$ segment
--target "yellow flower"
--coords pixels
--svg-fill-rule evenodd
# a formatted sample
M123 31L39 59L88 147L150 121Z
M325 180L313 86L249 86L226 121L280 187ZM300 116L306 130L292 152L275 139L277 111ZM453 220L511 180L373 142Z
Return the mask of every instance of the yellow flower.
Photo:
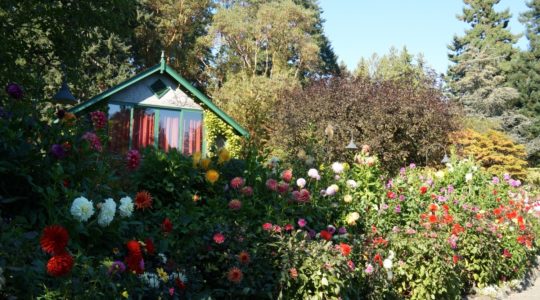
M352 202L353 199L351 195L345 195L344 198L344 202L348 203Z
M129 295L127 291L123 291L121 295L123 296L121 297L128 298L129 296Z
M219 173L215 170L211 169L206 172L206 180L213 184L214 183L219 179Z
M193 153L192 158L193 162L193 166L194 168L198 166L200 162L202 156L201 152L197 151L198 152Z
M346 220L346 222L350 225L356 225L356 221L360 218L360 216L358 212L354 212L347 215Z
M223 148L223 149L220 150L218 156L218 163L221 164L229 160L230 160L230 155L229 151Z
M158 275L163 282L168 282L169 278L168 274L162 269L164 268L157 268L156 271Z
M205 170L208 170L209 166L210 166L211 160L207 158L203 159L200 162L201 167Z

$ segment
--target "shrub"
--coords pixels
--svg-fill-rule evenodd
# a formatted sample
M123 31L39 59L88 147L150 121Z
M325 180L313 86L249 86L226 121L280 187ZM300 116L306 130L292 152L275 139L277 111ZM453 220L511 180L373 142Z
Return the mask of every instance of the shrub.
M450 135L451 140L457 148L459 156L466 157L472 156L490 173L496 175L501 175L504 173L508 173L520 179L526 179L526 168L527 164L525 147L523 145L515 144L508 136L501 132L490 130L483 134L470 129L455 132Z

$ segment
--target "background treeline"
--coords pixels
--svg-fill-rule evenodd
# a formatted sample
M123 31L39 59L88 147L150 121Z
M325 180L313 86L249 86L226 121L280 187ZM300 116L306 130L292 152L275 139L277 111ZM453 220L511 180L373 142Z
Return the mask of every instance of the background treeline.
M511 16L508 10L498 11L494 8L501 0L464 0L464 8L458 19L470 25L463 35L455 36L449 46L451 64L445 76L436 74L422 56L393 48L389 52L360 59L356 71L339 64L328 39L324 34L322 12L316 0L134 0L58 1L7 0L0 3L0 32L4 42L0 44L0 82L19 82L32 99L49 99L60 86L64 67L72 93L83 100L158 62L161 50L165 51L171 65L185 77L213 97L216 102L250 131L256 144L290 157L321 159L337 159L347 154L344 149L352 134L357 143L367 143L393 168L411 161L419 163L438 162L449 146L448 133L466 126L483 135L493 129L506 132L512 141L525 145L529 165L536 166L540 159L540 45L539 30L540 0L528 1L528 10L518 18L525 25L529 48L522 50L516 47L517 36L508 31L508 23Z

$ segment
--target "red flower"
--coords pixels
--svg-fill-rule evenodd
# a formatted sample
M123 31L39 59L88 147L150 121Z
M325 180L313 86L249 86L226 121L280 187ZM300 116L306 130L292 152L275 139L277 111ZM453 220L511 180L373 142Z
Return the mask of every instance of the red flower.
M52 225L44 228L42 236L40 240L41 247L45 252L53 255L58 254L65 251L69 238L67 230L63 227L59 225Z
M179 289L184 290L186 287L185 283L181 280L178 278L175 279L175 284Z
M151 208L152 206L152 197L150 193L146 191L141 191L136 194L135 205L137 209L142 209Z
M289 184L292 179L293 173L292 175L292 170L288 169L288 170L283 171L281 175L282 180L283 180Z
M268 231L272 229L272 224L270 223L264 223L262 226L263 230Z
M301 189L300 191L296 191L292 192L292 195L294 199L298 202L304 203L309 202L310 198L310 194L308 190L306 189Z
M434 203L431 203L429 206L429 210L433 212L437 211L438 209L438 205Z
M69 273L73 267L74 263L73 257L67 252L63 252L52 257L49 260L46 267L47 269L47 273L52 276L57 277L63 276Z
M373 239L373 242L374 246L379 246L381 245L386 246L388 243L389 242L382 237L377 237Z
M506 258L511 258L512 256L512 255L507 249L503 249L503 256Z
M293 225L289 224L287 224L284 226L284 230L287 231L292 231L294 229Z
M320 233L320 237L328 241L330 241L332 239L332 235L329 231L325 230L322 230Z
M442 206L444 211L445 211L447 214L449 210L449 206L447 204L443 204Z
M236 284L240 283L242 280L243 279L243 275L242 271L238 268L236 267L232 267L228 272L227 276L228 280Z
M339 245L342 255L347 256L350 254L351 250L351 246L347 244L343 243L339 243L341 244Z
M497 208L493 210L493 213L497 216L501 214L502 213L502 209L501 208Z
M506 216L509 220L513 219L517 217L517 213L516 211L512 211L512 212L506 214Z
M129 254L126 258L126 263L129 269L137 274L142 274L144 271L144 263L143 259L141 255L137 255Z
M162 223L161 226L164 233L168 233L172 232L173 228L173 225L169 218L165 218Z
M456 264L457 264L459 260L459 256L457 255L453 255L452 260L453 258L453 263Z
M374 257L374 262L377 263L382 266L382 259L380 255L381 254L376 254Z
M145 246L146 250L149 255L154 255L155 253L155 246L153 242L150 238L147 238L145 241Z
M250 260L250 256L248 252L244 251L243 251L239 253L238 258L239 262L243 264L249 264Z
M421 188L420 186L420 192L422 195L426 193L428 189L426 186L422 186Z
M393 199L397 196L396 195L394 192L390 191L387 192L387 197L391 199Z
M452 230L452 234L457 235L462 232L464 232L464 228L460 225L456 223L455 225L454 223Z
M451 215L447 214L446 215L445 214L443 218L444 222L444 223L449 224L453 222L453 217Z
M128 241L126 245L128 249L129 255L142 256L142 252L141 251L139 242L134 240L130 240L132 241Z
M221 233L217 232L219 233L215 233L213 237L214 242L218 244L222 244L225 240L225 236Z
M439 220L438 219L436 215L430 215L429 218L429 222L431 223L435 223Z

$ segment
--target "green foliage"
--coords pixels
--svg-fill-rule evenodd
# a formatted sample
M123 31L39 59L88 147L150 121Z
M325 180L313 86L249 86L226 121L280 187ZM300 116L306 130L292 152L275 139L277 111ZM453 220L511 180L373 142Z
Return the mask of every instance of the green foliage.
M215 115L206 111L204 115L205 133L205 138L207 142L206 146L208 150L208 154L212 156L217 154L217 149L223 148L215 143L221 140L225 141L224 148L228 150L233 157L237 157L241 154L242 138L236 134L233 128L224 122Z
M472 156L489 172L495 175L500 175L504 173L508 173L523 180L526 176L526 169L527 163L525 160L526 156L525 147L522 145L516 144L507 136L501 132L491 130L483 134L481 134L470 129L466 129L452 134L451 139L458 149L461 156L466 157Z

